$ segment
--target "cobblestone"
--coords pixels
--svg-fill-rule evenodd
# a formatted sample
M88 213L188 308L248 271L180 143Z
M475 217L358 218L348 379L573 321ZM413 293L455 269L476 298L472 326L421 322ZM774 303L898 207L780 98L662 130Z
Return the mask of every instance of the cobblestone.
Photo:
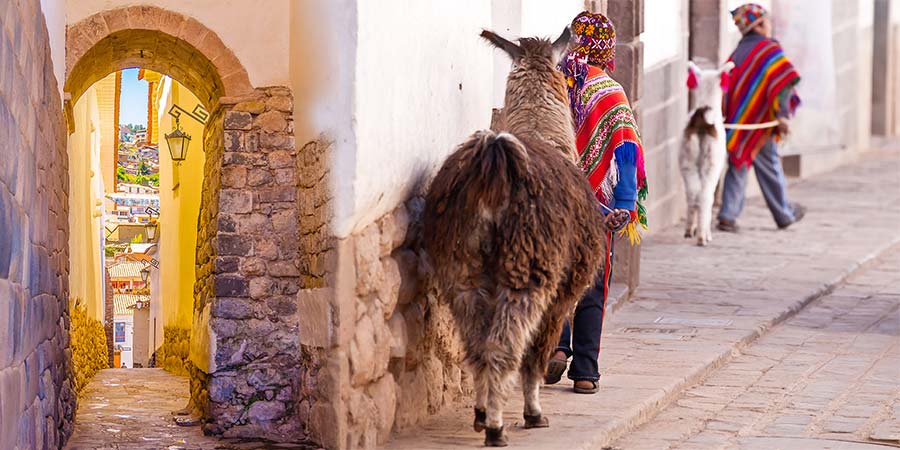
M853 276L833 293L818 300L762 338L753 346L699 385L685 392L675 403L650 422L615 443L613 449L632 449L651 441L658 450L716 449L795 448L883 448L889 447L875 444L900 445L900 378L900 294L885 294L900 282L900 246L896 246L882 258ZM696 400L708 398L709 390L717 387L715 381L734 371L736 367L759 367L760 375L718 410L707 408ZM771 346L787 349L773 357L760 350ZM705 439L703 447L696 444L711 432L715 433L716 439ZM744 420L731 421L739 416Z

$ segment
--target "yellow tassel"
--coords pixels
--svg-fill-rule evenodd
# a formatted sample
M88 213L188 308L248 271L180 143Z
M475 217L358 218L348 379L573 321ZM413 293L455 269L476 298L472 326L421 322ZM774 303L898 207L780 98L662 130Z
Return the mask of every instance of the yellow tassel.
M619 231L620 236L624 235L627 236L632 246L633 245L640 244L641 240L641 236L636 224L636 222L632 221L626 227Z

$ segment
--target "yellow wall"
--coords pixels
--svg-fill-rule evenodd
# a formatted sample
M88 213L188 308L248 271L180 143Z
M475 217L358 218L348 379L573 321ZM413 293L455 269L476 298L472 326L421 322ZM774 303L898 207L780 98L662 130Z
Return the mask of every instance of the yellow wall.
M159 220L160 280L162 295L162 319L157 326L173 326L190 329L192 323L193 291L195 276L195 257L197 234L197 222L199 214L205 156L203 150L203 124L183 115L180 121L181 129L192 137L187 154L187 159L177 167L173 165L164 135L175 128L174 118L166 113L174 102L190 112L199 101L188 89L165 76L160 84L157 96L158 102L160 181L160 216Z
M75 131L70 136L68 142L69 170L69 203L70 297L82 300L89 318L103 319L102 273L103 259L103 212L104 182L101 169L101 151L103 128L101 119L102 103L97 100L105 98L108 89L114 89L115 73L90 88L79 100L73 108Z
M100 123L99 127L102 181L106 193L115 192L116 163L116 149L118 130L116 111L116 101L120 98L117 94L117 78L121 76L121 72L116 72L97 82L93 86L97 94L97 102Z

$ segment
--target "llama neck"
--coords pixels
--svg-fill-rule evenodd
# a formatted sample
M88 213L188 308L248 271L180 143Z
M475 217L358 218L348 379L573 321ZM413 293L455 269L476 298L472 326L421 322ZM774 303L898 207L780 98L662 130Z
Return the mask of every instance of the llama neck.
M574 154L575 148L574 130L571 117L564 92L556 92L545 84L531 85L523 83L518 86L510 83L507 90L504 111L507 129L513 134L522 139L547 142L558 148L565 153L570 155Z

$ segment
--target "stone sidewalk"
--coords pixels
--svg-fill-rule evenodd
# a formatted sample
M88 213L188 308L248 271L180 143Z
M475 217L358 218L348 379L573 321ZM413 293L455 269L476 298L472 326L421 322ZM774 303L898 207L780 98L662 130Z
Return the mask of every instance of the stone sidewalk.
M66 446L65 450L110 450L114 449L131 450L199 450L310 449L301 445L267 443L258 441L250 442L205 436L199 426L183 427L175 425L171 412L185 408L189 397L189 387L187 378L173 375L161 369L107 369L99 372L84 390L79 398L75 431Z
M896 246L871 266L853 275L833 293L814 302L794 317L777 327L699 385L689 390L650 422L612 445L614 450L761 450L779 447L800 450L897 448L900 444L900 285L900 246Z
M523 449L601 449L648 420L774 326L795 314L810 302L826 294L858 268L900 241L900 153L883 151L865 154L861 162L791 185L790 197L809 207L806 219L785 231L778 231L760 198L749 200L742 218L740 234L715 233L711 247L701 248L682 238L682 227L659 230L645 240L642 257L641 285L635 296L610 317L605 325L601 362L601 393L591 396L573 394L570 381L542 389L543 408L552 423L549 429L527 430L521 429L522 396L516 391L508 404L506 418L511 447ZM471 404L438 415L421 427L398 434L385 448L419 450L481 447L483 436L471 430Z

